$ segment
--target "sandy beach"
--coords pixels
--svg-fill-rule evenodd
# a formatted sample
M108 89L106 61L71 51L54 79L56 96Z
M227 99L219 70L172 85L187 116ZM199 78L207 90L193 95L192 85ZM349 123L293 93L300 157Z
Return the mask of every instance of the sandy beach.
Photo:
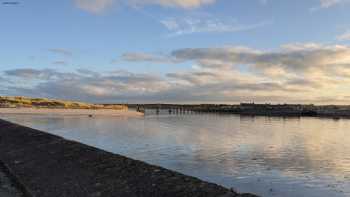
M137 117L142 116L145 114L139 112L133 111L122 110L102 109L97 110L85 109L59 109L37 108L0 108L0 114L8 114L39 115L62 115L83 116L90 116L88 115L97 116L116 116L133 117Z

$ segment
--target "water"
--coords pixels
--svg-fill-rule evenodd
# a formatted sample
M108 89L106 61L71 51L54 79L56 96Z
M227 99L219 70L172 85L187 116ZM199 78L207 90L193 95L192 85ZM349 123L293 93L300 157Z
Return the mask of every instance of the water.
M288 197L301 196L315 197L326 196L342 197L350 195L350 120L341 120L309 118L252 117L233 115L199 114L176 115L160 114L162 115L148 114L144 117L133 118L119 117L97 117L91 118L83 116L46 116L24 115L4 115L0 117L20 124L39 129L116 153L174 170L228 187L232 187L241 192L249 192L265 196L284 196Z

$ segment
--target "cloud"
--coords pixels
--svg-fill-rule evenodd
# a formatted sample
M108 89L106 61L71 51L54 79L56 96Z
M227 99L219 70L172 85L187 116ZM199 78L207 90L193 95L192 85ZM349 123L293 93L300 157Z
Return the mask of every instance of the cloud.
M169 36L176 36L188 34L207 32L209 33L212 32L214 33L235 32L251 30L271 24L270 20L254 24L240 24L235 20L224 20L216 18L212 16L205 16L190 17L176 18L169 18L159 21L165 27L166 27L169 32Z
M61 60L52 62L53 64L58 65L67 65L67 62L65 61L59 61Z
M96 14L98 14L108 9L114 4L115 0L74 0L75 3L77 7L83 10Z
M349 30L344 33L338 36L337 35L337 40L340 41L349 41L350 39L350 30Z
M165 57L169 57L178 62L194 62L194 67L191 71L172 73L167 74L168 81L172 81L193 94L194 98L198 95L208 98L221 100L225 100L235 98L252 98L252 100L263 98L280 98L284 97L286 101L296 101L300 97L305 97L305 100L311 100L318 95L331 94L326 97L331 97L338 94L348 88L344 84L350 83L350 47L343 45L325 45L310 43L292 44L282 46L279 49L271 51L264 51L240 46L215 48L188 48L175 50ZM292 96L289 92L293 92Z
M217 0L74 0L75 3L77 7L81 9L89 12L94 14L98 14L103 12L111 8L114 4L118 3L122 3L129 6L135 6L156 5L166 7L173 7L186 9L190 9L199 7L205 5L211 4L215 2Z
M144 74L135 74L127 72L119 71L104 73L97 73L93 71L82 69L70 73L47 69L40 70L34 69L16 69L12 70L8 70L4 72L4 77L10 80L16 81L20 78L25 80L33 86L27 87L20 85L13 84L10 88L14 91L16 95L40 96L56 98L73 99L93 101L109 101L118 100L120 101L125 98L131 98L138 97L138 98L159 92L167 88L168 83L156 76ZM38 83L30 83L37 80L41 81Z
M69 50L61 48L50 48L52 49L48 49L48 51L56 54L70 57L73 56L73 53Z
M310 11L316 11L322 9L330 8L341 4L348 3L350 2L349 0L320 0L319 3L319 5L311 8Z
M151 4L158 5L166 7L176 7L188 9L195 8L205 5L214 3L217 0L129 0L132 4L143 5Z
M39 70L28 68L26 69L16 69L4 71L4 73L8 76L20 78L29 80L34 79L45 79L47 80L54 76L57 73L53 70L49 69Z
M344 0L320 0L320 4L322 5L319 5L323 8L328 8L338 4L342 2L344 2Z
M183 63L193 64L191 69L171 72L164 75L156 75L116 70L108 72L98 72L85 69L81 69L71 72L65 72L49 69L11 69L0 74L0 78L7 81L1 88L14 95L37 96L68 99L74 99L95 102L176 102L201 103L205 102L218 103L246 102L250 101L261 102L294 102L343 103L350 100L350 87L346 84L350 84L350 47L343 45L326 45L311 43L302 43L298 44L288 44L274 50L261 50L240 46L229 46L213 48L189 48L177 49L165 55L141 53L130 53L123 56L125 61L140 62L152 62L167 65L170 61L172 64Z
M279 67L291 71L303 71L314 68L322 69L332 65L347 63L350 63L350 47L339 45L328 46L315 44L292 44L283 46L279 51L261 51L248 48L240 47L209 48L191 48L176 50L171 53L177 59L185 61L186 60L213 60L225 62L232 64L242 64L254 66L254 68L260 69L264 69L272 67Z
M125 61L134 62L149 62L166 63L176 63L176 60L166 56L160 55L151 54L147 53L125 53L121 56L121 60Z
M24 80L31 86L23 86L17 82L7 87L13 95L20 95L82 100L93 102L173 102L214 101L234 100L231 95L229 100L225 95L239 90L245 90L259 92L267 89L271 91L278 91L281 85L273 83L261 83L245 82L235 78L233 72L224 77L220 73L214 72L196 71L185 73L170 73L164 77L153 75L132 73L125 71L117 71L105 73L97 73L93 71L85 70L79 70L69 73L46 69L42 70L30 69L17 69L4 71L4 77L9 80L18 81L18 77ZM38 83L31 83L38 80L41 81ZM187 80L190 83L182 83Z

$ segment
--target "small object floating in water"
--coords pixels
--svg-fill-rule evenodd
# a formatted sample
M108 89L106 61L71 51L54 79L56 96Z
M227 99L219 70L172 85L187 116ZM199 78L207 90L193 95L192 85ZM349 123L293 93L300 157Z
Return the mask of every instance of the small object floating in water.
M136 110L136 111L141 113L145 113L145 108L142 108L138 106Z

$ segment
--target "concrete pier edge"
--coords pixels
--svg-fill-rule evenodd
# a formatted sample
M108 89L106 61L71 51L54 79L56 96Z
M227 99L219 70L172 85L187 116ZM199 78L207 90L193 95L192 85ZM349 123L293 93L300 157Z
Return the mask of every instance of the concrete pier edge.
M216 184L206 182L194 177L184 175L180 173L115 154L44 132L5 121L0 119L0 164L6 171L19 189L22 190L26 197L116 197L120 196L137 197L178 197L200 197L211 196L225 197L256 196L251 194L240 194Z
M19 190L23 195L23 197L32 197L35 195L30 194L28 189L26 189L25 185L21 183L20 178L16 176L6 164L0 160L0 171L2 171L7 177L11 182L17 190Z

